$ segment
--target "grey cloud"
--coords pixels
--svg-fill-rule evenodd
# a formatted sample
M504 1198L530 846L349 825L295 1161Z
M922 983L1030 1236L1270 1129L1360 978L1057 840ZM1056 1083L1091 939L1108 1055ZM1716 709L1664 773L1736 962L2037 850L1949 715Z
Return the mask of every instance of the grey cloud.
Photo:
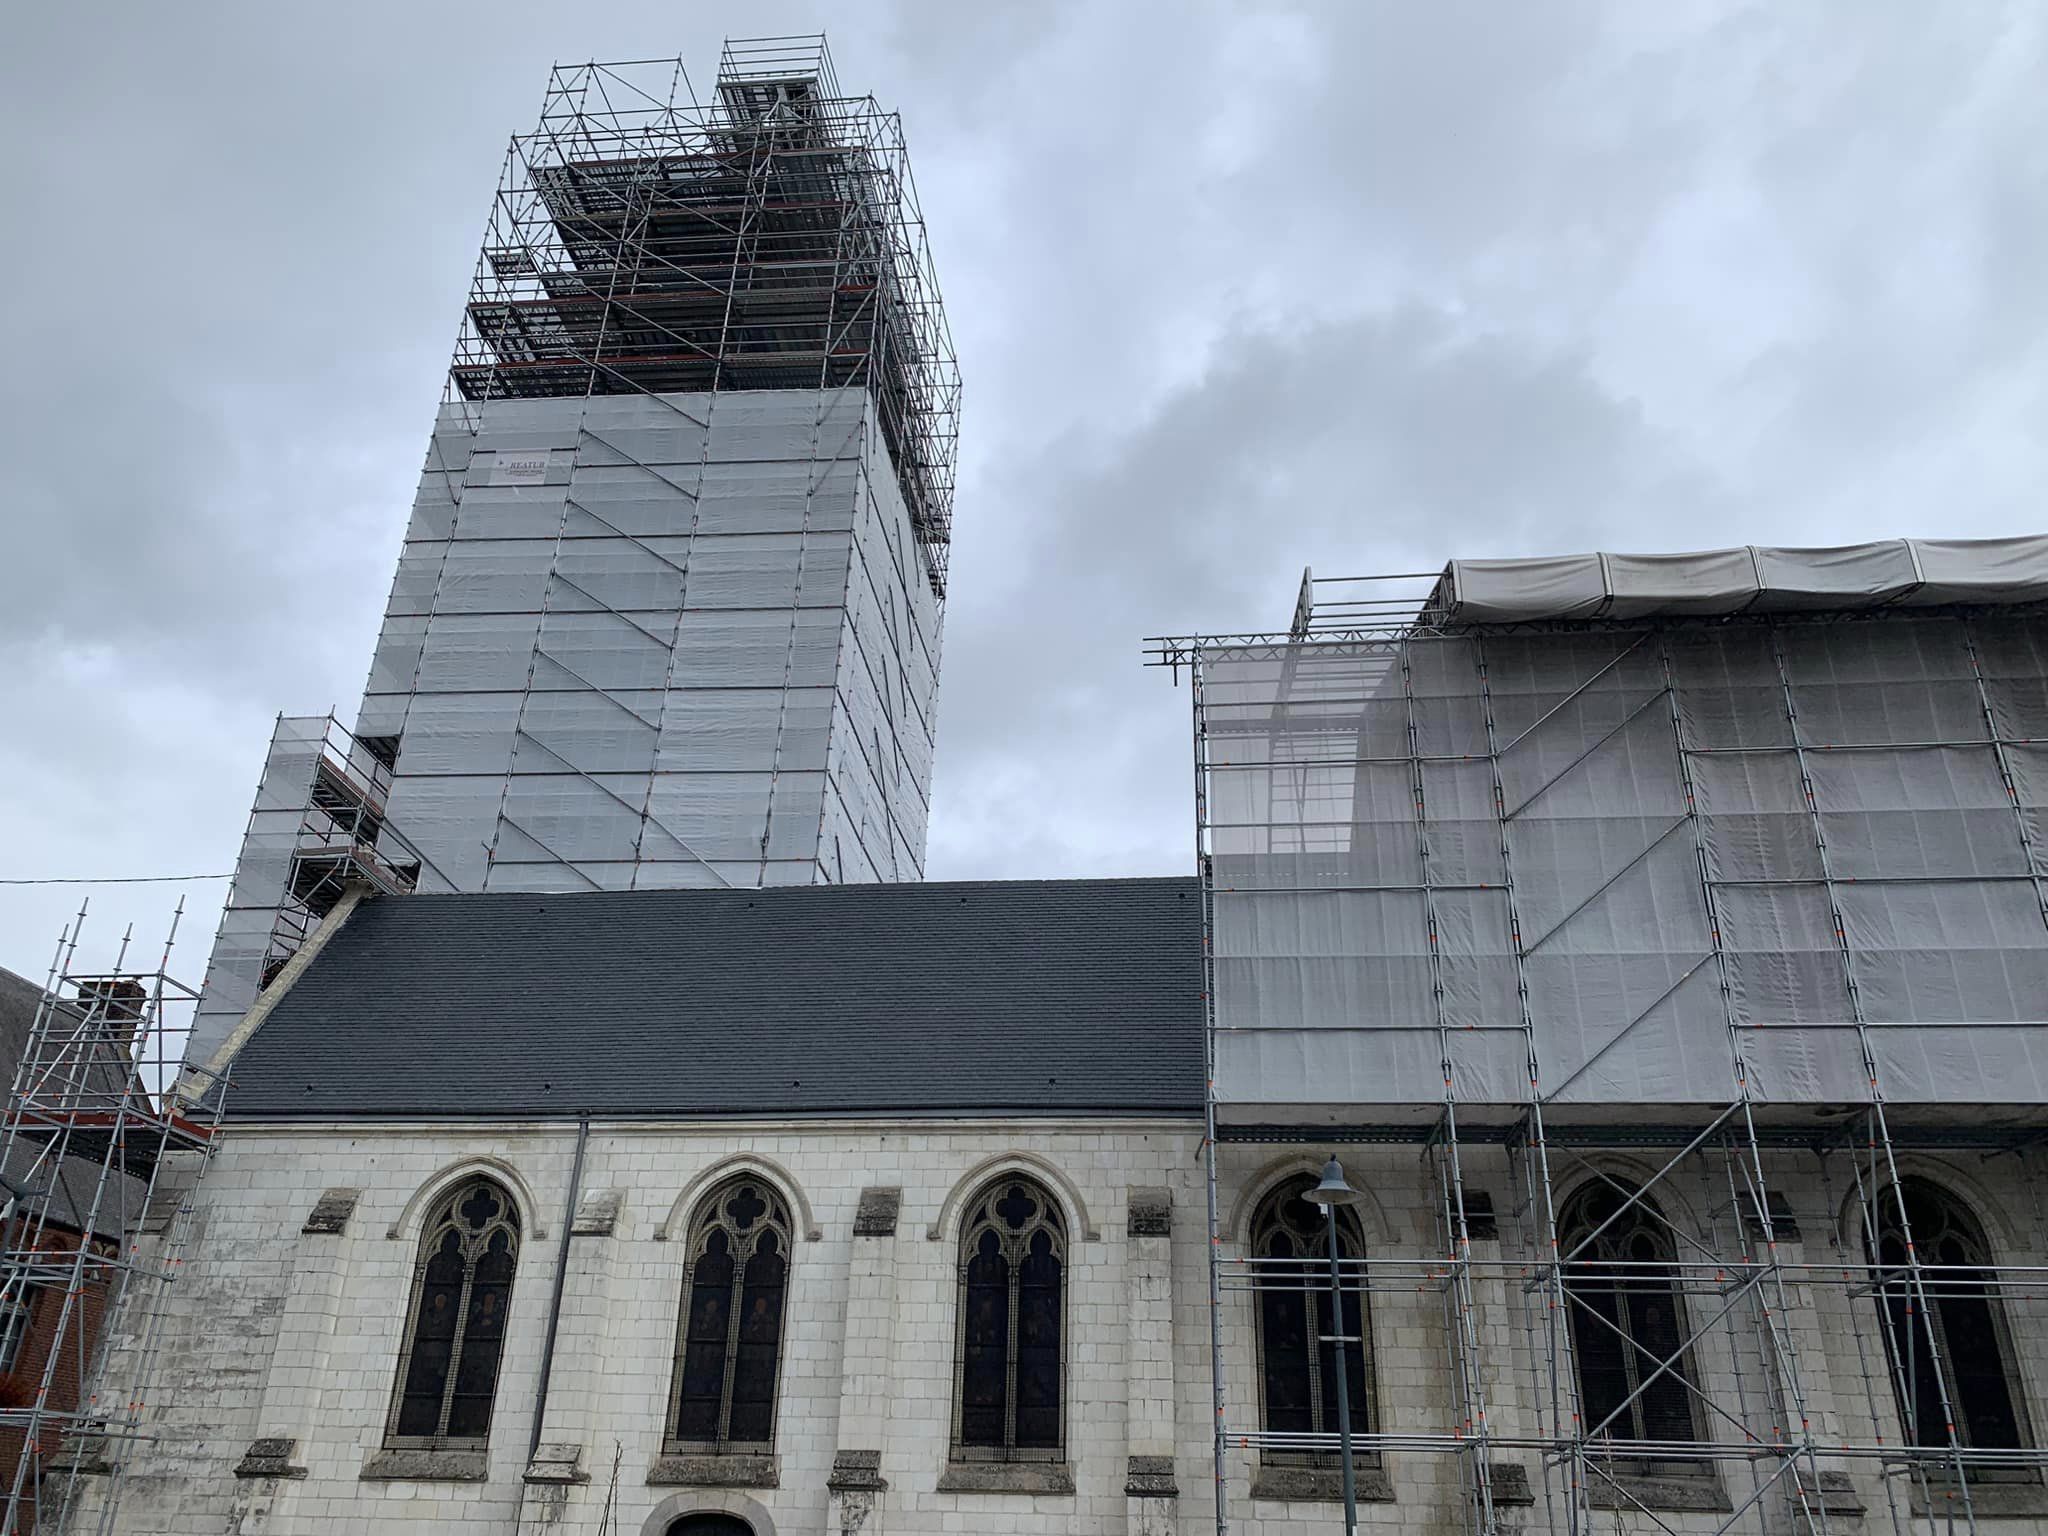
M1582 358L1532 349L1504 336L1466 336L1441 312L1413 309L1286 334L1233 333L1220 344L1206 376L1167 399L1141 430L1102 441L1071 433L1028 455L1042 473L993 491L982 515L1031 529L1006 547L1004 571L985 570L966 552L955 580L968 592L1000 581L999 602L956 605L949 617L947 672L981 684L943 694L935 859L944 874L1118 872L1184 865L1189 811L1186 696L1140 666L1139 636L1202 629L1281 629L1303 566L1334 576L1432 568L1449 555L1644 544L1646 525L1669 518L1710 526L1721 516L1721 490L1709 471L1589 378ZM1031 814L1006 816L991 806L1030 805Z
M685 9L654 0L604 6L156 6L129 2L25 10L0 61L0 199L16 234L0 250L5 551L0 583L0 874L136 873L226 867L272 713L347 705L359 687L504 140L531 121L551 59L686 53L708 81L721 32L831 31L843 81L902 110L968 384L931 873L1022 874L1186 868L1189 856L1185 697L1136 659L1145 632L1279 624L1303 563L1327 572L1425 568L1453 555L2027 529L2038 522L2048 370L2048 14L2025 0L1920 7L1754 0L1688 6L1305 3L846 4L833 0ZM0 888L0 964L37 970L76 892Z

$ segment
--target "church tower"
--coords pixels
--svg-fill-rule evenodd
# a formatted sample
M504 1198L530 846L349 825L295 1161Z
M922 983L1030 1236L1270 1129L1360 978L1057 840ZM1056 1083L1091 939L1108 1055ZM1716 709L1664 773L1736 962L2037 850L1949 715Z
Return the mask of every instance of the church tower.
M917 880L923 872L960 387L897 116L840 89L821 38L727 42L711 99L698 101L679 62L557 66L535 131L513 138L492 211L354 729L325 718L280 720L214 957L194 1050L223 1034L354 883L396 891L576 890Z

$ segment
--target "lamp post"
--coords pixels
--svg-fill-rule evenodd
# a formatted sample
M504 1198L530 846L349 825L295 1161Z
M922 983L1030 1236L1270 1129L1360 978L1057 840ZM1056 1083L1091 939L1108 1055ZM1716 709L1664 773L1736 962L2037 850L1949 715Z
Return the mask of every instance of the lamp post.
M1332 1305L1332 1327L1328 1339L1332 1343L1335 1365L1342 1490L1346 1536L1357 1536L1357 1518L1346 1355L1344 1346L1353 1340L1342 1332L1344 1323L1336 1207L1357 1204L1363 1197L1348 1185L1338 1159L1333 1154L1323 1170L1320 1184L1306 1192L1305 1199L1325 1210Z

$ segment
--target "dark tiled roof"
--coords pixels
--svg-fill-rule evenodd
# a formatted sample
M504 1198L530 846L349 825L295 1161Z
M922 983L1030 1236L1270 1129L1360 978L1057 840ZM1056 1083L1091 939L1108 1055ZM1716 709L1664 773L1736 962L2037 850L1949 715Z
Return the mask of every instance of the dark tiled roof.
M543 894L416 895L365 902L277 1004L233 1065L229 1104L233 1118L792 1115L909 1112L1199 1112L1203 1081L1199 889L1192 878L1153 878Z

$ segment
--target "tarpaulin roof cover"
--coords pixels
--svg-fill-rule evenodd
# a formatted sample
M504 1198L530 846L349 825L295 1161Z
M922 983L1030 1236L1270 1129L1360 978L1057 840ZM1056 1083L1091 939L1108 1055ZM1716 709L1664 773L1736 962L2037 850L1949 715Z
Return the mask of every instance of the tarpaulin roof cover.
M1451 622L1485 623L1545 620L1863 609L1876 607L2028 602L2048 599L2048 535L1982 540L1890 540L1819 549L1745 547L1688 553L1639 555L1605 553L1504 560L1451 560L1427 606Z
M1600 1104L1863 1101L1876 1081L1889 1102L2048 1104L2048 616L2028 610L1893 610L1825 619L1757 612L1719 622L1414 631L1388 640L1219 641L1199 654L1213 925L1216 1099L1223 1117L1252 1122L1355 1112L1362 1105L1518 1104ZM1805 557L1798 591L1902 589L1910 557L1942 593L2031 592L2048 540L1990 546L1889 545L1831 562ZM1556 612L1569 592L1565 572L1536 600L1546 567L1521 563L1487 598L1496 614ZM1759 551L1643 563L1648 580L1728 570L1779 571L1790 557Z

